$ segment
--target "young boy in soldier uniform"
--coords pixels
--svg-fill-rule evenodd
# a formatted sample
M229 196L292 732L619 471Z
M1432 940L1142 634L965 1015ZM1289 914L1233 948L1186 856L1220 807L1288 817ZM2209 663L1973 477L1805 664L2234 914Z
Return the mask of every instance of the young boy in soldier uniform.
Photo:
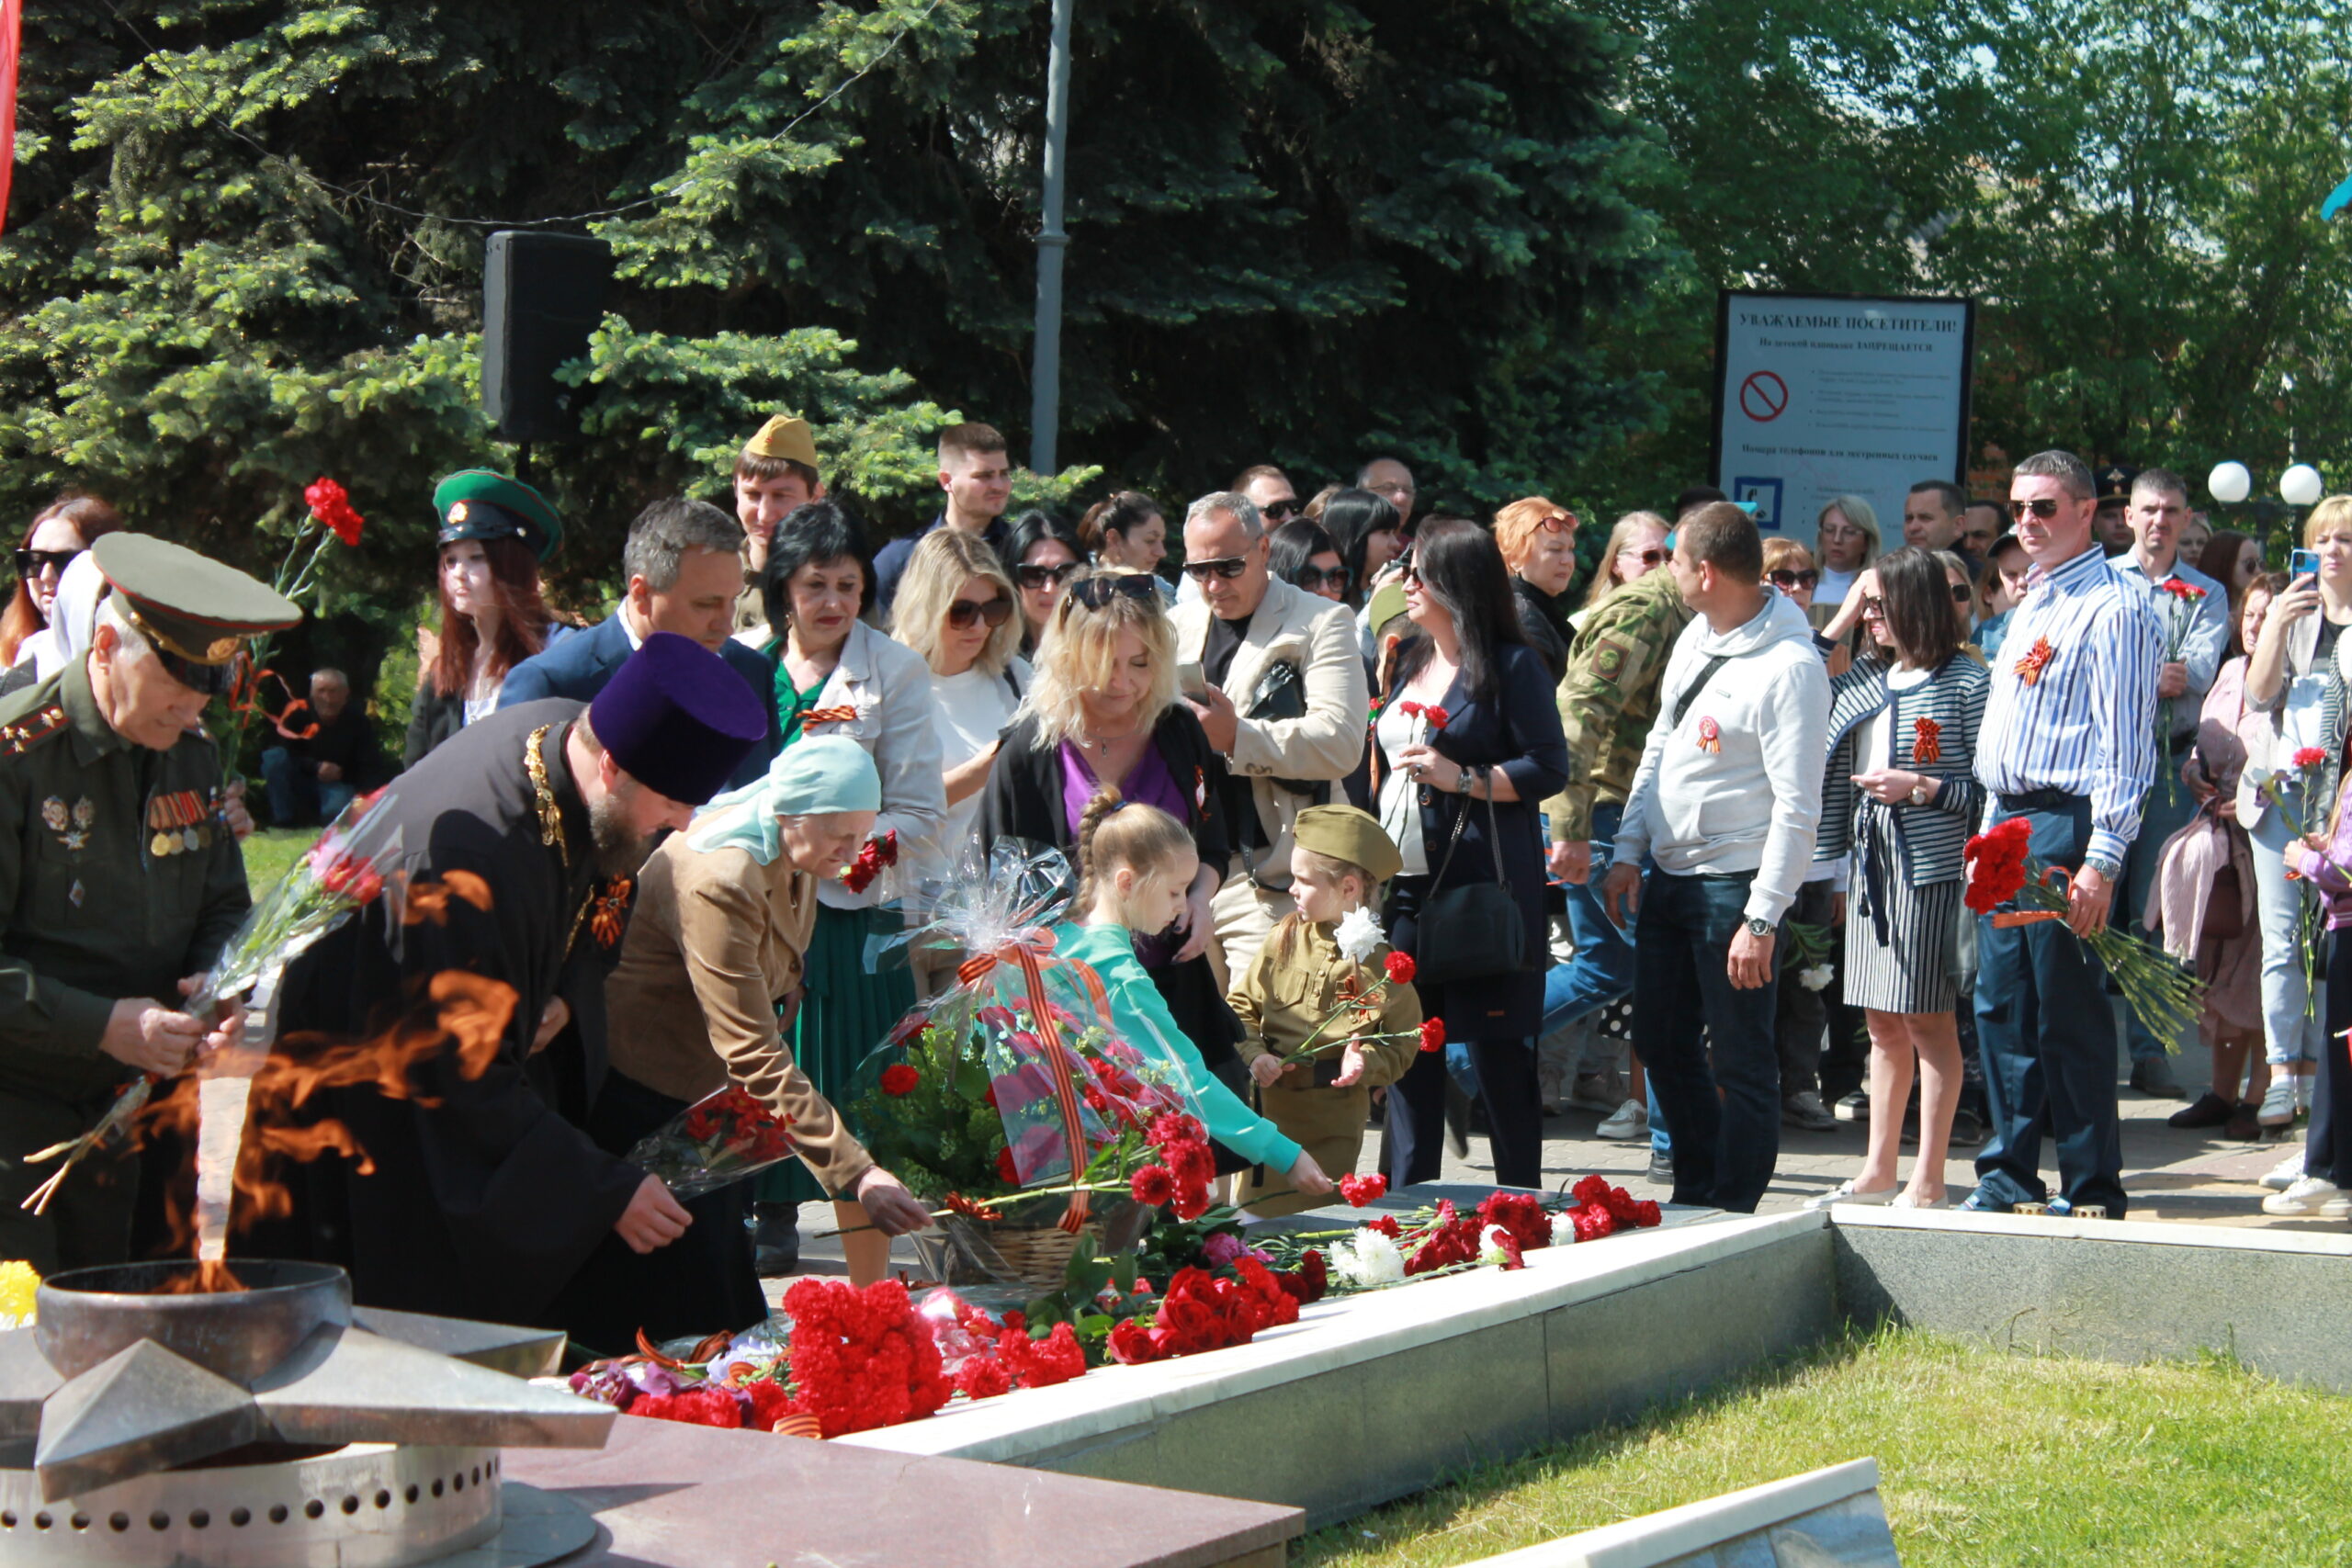
M1387 943L1377 941L1357 960L1340 950L1338 927L1357 911L1366 922L1378 886L1399 873L1402 862L1396 847L1371 815L1351 806L1310 807L1296 818L1291 868L1296 911L1277 923L1227 998L1246 1032L1238 1051L1256 1080L1262 1113L1336 1179L1356 1171L1374 1088L1392 1084L1411 1066L1419 1043L1421 1007L1412 985L1386 980ZM1284 1173L1258 1167L1237 1179L1236 1201L1262 1216L1297 1212L1325 1201L1292 1191ZM1352 998L1369 998L1343 1020L1324 1028L1335 1010ZM1313 1039L1318 1047L1313 1055L1288 1064L1283 1059Z

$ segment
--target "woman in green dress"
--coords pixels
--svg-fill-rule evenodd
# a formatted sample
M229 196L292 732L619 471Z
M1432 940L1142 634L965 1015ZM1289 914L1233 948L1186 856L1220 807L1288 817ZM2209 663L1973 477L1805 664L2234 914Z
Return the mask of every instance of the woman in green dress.
M901 868L928 863L946 809L930 671L922 658L861 621L876 594L871 548L863 524L837 502L819 501L797 509L776 526L761 581L772 638L763 649L777 659L775 694L784 747L810 735L847 735L870 752L882 779L882 805L874 833L896 833ZM869 939L895 934L901 929L894 877L887 874L855 894L836 878L822 882L794 1042L796 1057L819 1093L842 1103L855 1066L915 1003L915 989L903 950L868 965ZM797 1208L824 1195L806 1171L793 1163L762 1177L756 1204L761 1273L788 1272L797 1262ZM887 1270L888 1239L868 1228L858 1204L836 1203L847 1261L854 1278L879 1278Z

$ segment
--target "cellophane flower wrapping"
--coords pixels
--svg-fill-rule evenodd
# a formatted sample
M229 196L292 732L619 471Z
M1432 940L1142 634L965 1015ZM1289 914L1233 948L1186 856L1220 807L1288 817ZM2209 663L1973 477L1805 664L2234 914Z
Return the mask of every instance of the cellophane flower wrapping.
M852 1122L878 1164L899 1175L920 1198L984 1220L1052 1224L1075 1185L1090 1189L1089 1204L1099 1216L1124 1204L1132 1172L1153 1157L1146 1134L1156 1119L1169 1112L1201 1113L1182 1066L1159 1041L1122 1039L1091 970L1052 953L1048 933L1075 892L1068 860L1001 839L981 863L976 851L924 899L932 916L912 940L964 953L967 976L941 997L912 1010L861 1066L850 1100Z
M284 967L363 907L382 896L399 899L403 894L395 868L403 852L402 833L385 808L392 785L353 799L279 881L252 908L186 1005L188 1014L206 1017L218 1000L244 994L270 974Z
M729 1186L796 1155L787 1121L741 1087L730 1085L694 1103L631 1146L627 1161L662 1179L674 1196L684 1200Z

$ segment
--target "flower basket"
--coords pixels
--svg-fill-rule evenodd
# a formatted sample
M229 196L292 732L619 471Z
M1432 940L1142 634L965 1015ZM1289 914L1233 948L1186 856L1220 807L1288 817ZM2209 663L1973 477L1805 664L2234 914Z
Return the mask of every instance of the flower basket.
M1075 1233L1059 1224L1064 1206L1058 1194L999 1201L986 1207L1000 1216L992 1219L953 1211L939 1217L933 1229L910 1235L928 1279L953 1287L1018 1286L1030 1296L1044 1295L1062 1288L1072 1256L1093 1257L1134 1247L1148 1224L1153 1211L1129 1199L1108 1193L1095 1193L1086 1222Z

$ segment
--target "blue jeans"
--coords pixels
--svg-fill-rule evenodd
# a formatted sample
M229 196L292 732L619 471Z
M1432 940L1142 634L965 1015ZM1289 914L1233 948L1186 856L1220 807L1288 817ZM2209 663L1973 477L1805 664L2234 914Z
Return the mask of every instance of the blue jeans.
M1752 1213L1766 1190L1776 1166L1781 1114L1775 1021L1778 973L1758 990L1735 989L1726 972L1729 948L1741 925L1753 874L1676 875L1654 869L1646 877L1635 948L1634 1039L1657 1101L1676 1134L1674 1201Z
M2103 965L2062 921L1997 930L1990 917L1980 917L1976 996L1978 1042L1984 1066L1990 1127L1975 1160L1980 1194L2002 1208L2047 1197L2038 1161L2045 1119L2056 1144L2062 1191L2069 1203L2104 1205L2112 1218L2123 1218L2127 1203L2121 1179L2114 1027ZM2078 797L2064 809L2018 811L2001 805L1996 816L2022 816L2031 823L2030 852L2045 864L2073 870L2079 866L2090 830L2089 802Z
M2195 815L2196 804L2188 786L2178 779L2178 767L2188 752L2157 748L2157 779L2143 800L2139 831L2127 854L2109 923L2161 947L2161 941L2140 923L2165 841ZM2132 1063L2165 1057L2174 1050L2185 1052L2198 1043L2199 1035L2193 1021L2176 1042L2160 1041L2127 1009L2126 1045Z
M1629 995L1634 990L1635 919L1629 917L1624 932L1607 919L1598 891L1611 866L1614 840L1622 822L1623 806L1607 802L1595 804L1591 816L1591 871L1584 885L1566 886L1566 913L1576 954L1568 964L1555 965L1546 976L1544 1010L1538 1032L1539 1038ZM1652 1152L1660 1156L1671 1155L1671 1140L1654 1088L1646 1092Z
M2261 947L2260 989L2267 1058L2273 1066L2321 1058L2324 1039L2326 969L2320 970L2319 996L2310 994L2302 946L2304 909L2313 901L2309 883L2287 879L2281 855L2292 832L2281 811L2270 807L2251 831ZM2288 799L2299 816L2310 815L2299 786L2290 790ZM2324 945L2326 933L2318 930L2313 939Z
M265 749L261 760L271 822L276 827L301 827L332 821L357 794L349 783L319 781L315 763L307 757L297 757L281 746Z

